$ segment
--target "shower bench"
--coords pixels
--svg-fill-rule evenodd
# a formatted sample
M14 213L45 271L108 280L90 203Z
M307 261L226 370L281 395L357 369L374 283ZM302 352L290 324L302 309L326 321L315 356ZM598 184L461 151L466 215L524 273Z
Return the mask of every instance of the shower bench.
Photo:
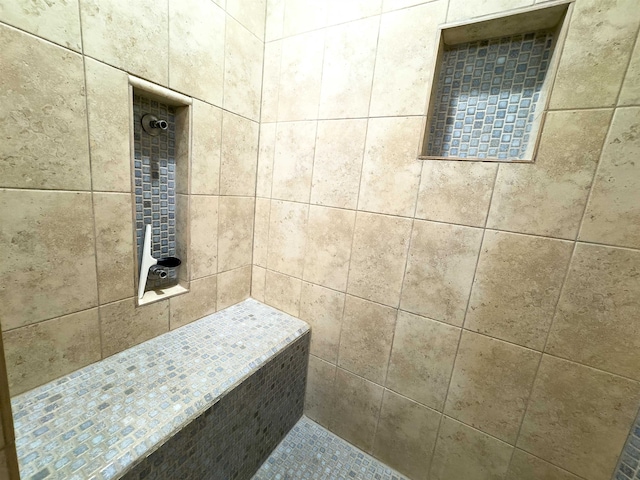
M249 479L302 415L309 348L309 327L305 322L250 299L134 347L14 398L12 402L22 480L62 479L73 480L101 479L156 480Z

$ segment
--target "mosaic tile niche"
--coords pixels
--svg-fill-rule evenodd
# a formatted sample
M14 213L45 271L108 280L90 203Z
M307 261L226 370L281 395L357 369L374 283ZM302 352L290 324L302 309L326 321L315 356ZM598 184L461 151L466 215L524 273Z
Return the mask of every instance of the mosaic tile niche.
M640 479L640 414L639 414L632 428L620 458L619 463L613 476L613 480L636 480Z

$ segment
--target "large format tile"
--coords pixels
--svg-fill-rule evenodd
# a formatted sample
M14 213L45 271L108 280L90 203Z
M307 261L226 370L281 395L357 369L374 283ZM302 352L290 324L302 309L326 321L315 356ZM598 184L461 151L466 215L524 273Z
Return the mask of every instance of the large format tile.
M505 480L580 480L578 477L537 457L536 457L516 448Z
M239 0L226 0L226 11L257 37L264 42L265 29L266 0L253 0L249 1Z
M284 0L284 8L283 31L284 36L296 35L300 33L321 28L326 25L327 11L327 2L319 2L315 0Z
M566 271L573 248L573 242L494 231L487 231L484 238L465 322L465 328L537 350L542 350L549 330Z
M310 353L333 364L337 363L345 299L345 294L303 281L300 299L300 318L308 323L312 328Z
M270 224L268 242L268 249L267 264L268 268L279 272L301 278L303 273L305 249L307 234L307 220L309 206L305 204L277 201L271 201Z
M266 272L265 268L254 265L252 266L251 283L251 289L250 296L255 299L261 302L265 302L265 292Z
M217 275L217 310L221 310L236 304L246 299L250 296L251 282L251 265L245 266L221 273Z
M4 253L0 268L3 286L0 290L0 316L3 330L11 329L96 306L98 302L93 221L90 193L18 191L0 190L0 250Z
M640 309L640 252L631 250L578 243L558 306L546 349L549 353L601 369L640 380L640 359L637 353L640 348L640 325L637 320Z
M219 217L218 234L218 271L226 271L252 263L252 249L254 214L254 199L249 197L220 197L218 213Z
M330 421L333 410L334 392L334 385L336 370L336 366L321 359L313 355L309 355L309 362L304 411L309 417L321 425L328 426Z
M225 111L223 115L220 184L220 195L233 195L254 196L256 176L259 133L259 124Z
M300 315L300 301L302 281L296 278L269 270L267 270L265 284L265 303L296 317Z
M264 51L262 83L261 122L276 122L278 119L278 109L280 86L280 77L283 40L278 40L265 44Z
M272 193L273 173L277 123L260 123L260 130L257 174L256 191L256 196L270 198Z
M381 13L382 0L328 0L328 10L327 25L334 25L372 16Z
M254 226L253 251L253 264L263 267L267 266L268 241L270 218L271 200L257 197L256 200Z
M518 441L518 447L584 478L590 480L601 480L610 478L637 412L637 407L640 400L640 385L636 382L570 362L544 355Z
M217 276L210 276L200 279L191 281L189 287L189 293L183 294L169 299L170 305L170 330L175 329L216 312L217 294Z
M508 10L526 6L534 4L534 0L484 0L481 2L469 2L462 0L450 0L449 13L448 11L447 22L458 21L491 14L504 12ZM392 0L397 2L399 0Z
M288 200L308 203L310 196L313 166L316 131L317 122L296 122L278 123L277 128L273 166L272 197L283 200Z
M23 188L37 188L87 190L91 187L83 64L81 56L0 24L0 42L2 49L0 60L0 92L0 122L3 126L2 143L0 147L0 186Z
M283 34L285 0L267 0L267 7L265 23L265 42L268 42L282 38Z
M640 104L640 42L636 42L636 44L625 77L618 101L618 105L636 105Z
M190 203L190 214L191 218L190 225L191 259L190 263L191 271L191 279L193 279L215 274L218 270L218 256L217 252L218 248L218 219L219 197L215 196L191 196Z
M219 191L222 133L222 110L206 103L194 99L192 110L192 130L191 181L191 194L217 195Z

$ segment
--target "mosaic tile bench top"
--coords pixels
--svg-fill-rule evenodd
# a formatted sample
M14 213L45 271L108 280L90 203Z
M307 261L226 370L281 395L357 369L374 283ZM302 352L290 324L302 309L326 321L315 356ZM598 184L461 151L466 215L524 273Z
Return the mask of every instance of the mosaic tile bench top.
M252 480L327 480L342 479L365 480L409 480L405 477L309 419L303 416L265 462L254 476Z
M74 480L119 478L140 459L147 456L183 427L198 416L295 340L310 330L306 323L254 300L248 300L139 345L12 399L21 477L25 480L59 479Z

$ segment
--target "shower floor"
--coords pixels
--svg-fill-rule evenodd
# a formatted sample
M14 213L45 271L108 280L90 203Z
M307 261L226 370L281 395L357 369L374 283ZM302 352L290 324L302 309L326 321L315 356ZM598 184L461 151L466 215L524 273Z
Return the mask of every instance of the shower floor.
M303 416L265 462L254 476L252 480L298 480L345 479L352 480L356 479L369 480L408 480L406 477L368 455L349 443L307 418Z

